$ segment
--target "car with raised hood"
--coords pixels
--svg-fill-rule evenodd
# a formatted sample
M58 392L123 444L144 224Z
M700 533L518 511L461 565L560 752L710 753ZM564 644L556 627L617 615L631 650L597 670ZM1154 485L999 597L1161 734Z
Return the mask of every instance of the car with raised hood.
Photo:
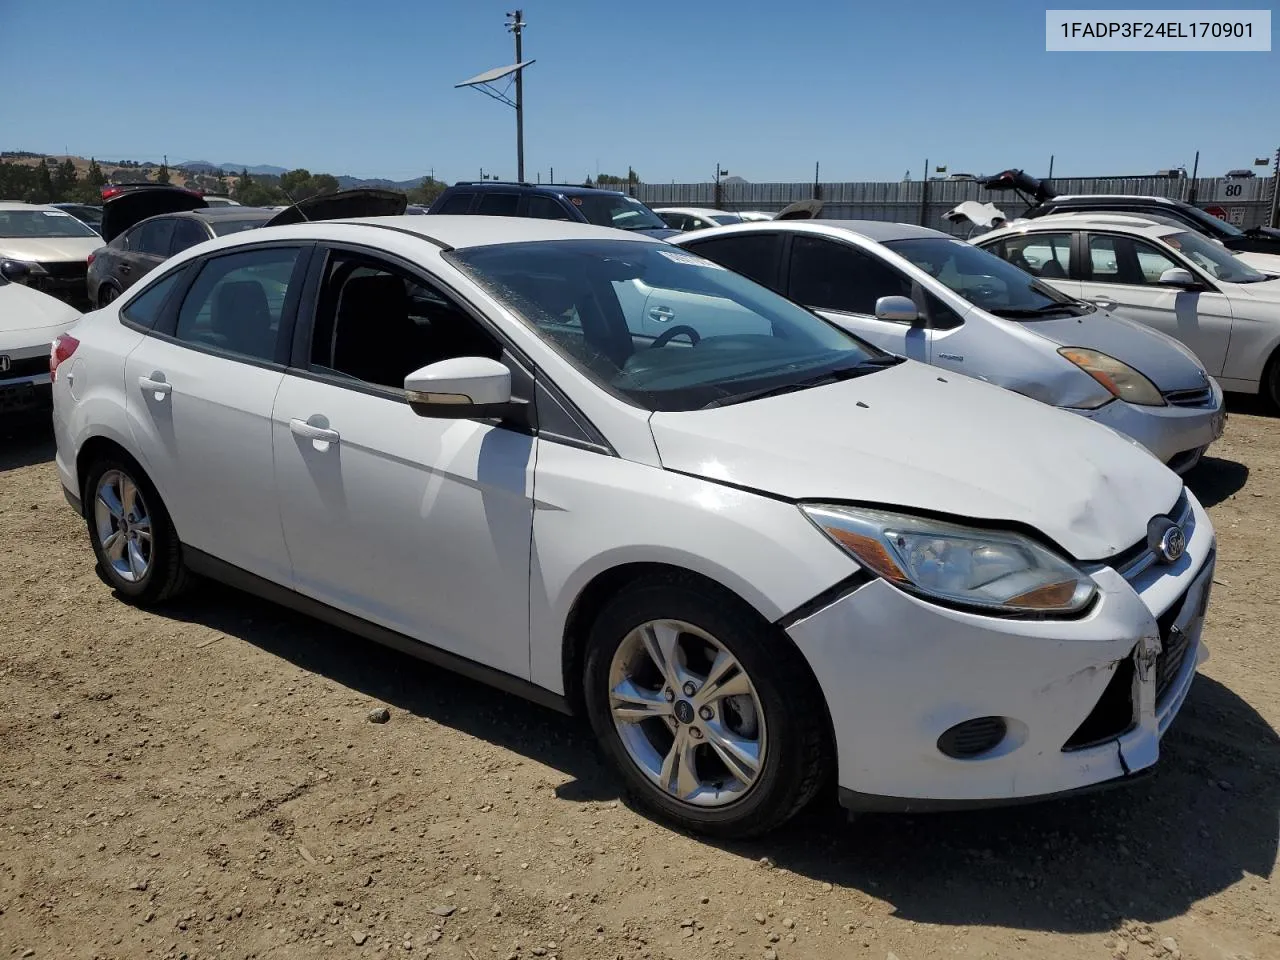
M0 260L8 264L11 278L21 271L23 284L49 294L76 306L84 305L87 258L103 241L95 230L67 212L50 205L0 201Z
M1280 229L1264 226L1241 229L1208 211L1191 203L1166 197L1104 194L1082 195L1060 194L1047 183L1015 168L980 180L982 187L994 192L1013 191L1031 206L1021 219L1032 219L1057 214L1072 213L1148 215L1175 220L1184 227L1212 238L1245 261L1261 269L1275 269L1280 252ZM1265 260L1254 255L1267 255Z
M204 241L245 230L305 219L321 220L352 216L401 215L408 199L396 191L360 189L308 198L295 205L272 210L242 206L209 206L208 198L194 191L167 185L149 185L108 193L103 206L102 239L106 243L91 253L86 280L88 301L98 307L110 302L165 260Z
M1206 513L1176 475L1122 435L1002 389L893 356L747 278L660 240L579 223L439 215L296 224L222 237L180 254L58 340L53 368L57 475L85 521L93 560L121 600L149 606L176 595L190 572L213 576L553 708L585 714L605 754L643 805L681 826L726 837L761 833L779 825L834 783L850 808L1006 803L1125 781L1152 765L1204 654L1200 631L1214 568L1215 535ZM635 283L697 295L707 307L656 335L645 324Z
M1022 265L1062 293L1146 325L1177 340L1194 353L1223 390L1262 395L1274 408L1280 408L1280 276L1257 270L1201 234L1182 227L1128 215L1067 214L1016 222L976 238L972 242L1002 258ZM1048 262L1046 250L1058 250L1056 266Z
M50 404L50 352L55 338L70 329L81 316L79 311L62 301L8 278L0 263L0 417L40 410L48 411Z
M1193 355L1176 341L1060 292L1035 277L986 252L940 232L911 225L869 221L806 221L740 225L691 233L670 241L763 283L890 352L993 383L1114 428L1144 445L1160 460L1179 473L1191 469L1222 432L1225 420L1222 394ZM704 309L679 292L656 291L643 306L645 322L655 333L681 322L685 311Z

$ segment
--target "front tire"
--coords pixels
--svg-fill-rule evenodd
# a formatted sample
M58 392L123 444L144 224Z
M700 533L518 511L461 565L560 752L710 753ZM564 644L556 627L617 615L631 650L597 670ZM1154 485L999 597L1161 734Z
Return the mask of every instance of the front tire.
M187 574L182 559L180 541L160 497L146 476L136 464L121 456L108 456L95 461L87 472L84 487L85 516L100 575L123 600L144 607L160 603L178 594L186 586Z
M584 671L584 698L590 723L604 750L640 805L685 829L724 838L744 838L772 831L800 811L816 795L832 765L821 692L801 657L785 637L739 599L675 575L660 575L631 585L606 605L591 628Z
M1280 349L1268 361L1260 386L1260 392L1267 408L1273 414L1280 414Z

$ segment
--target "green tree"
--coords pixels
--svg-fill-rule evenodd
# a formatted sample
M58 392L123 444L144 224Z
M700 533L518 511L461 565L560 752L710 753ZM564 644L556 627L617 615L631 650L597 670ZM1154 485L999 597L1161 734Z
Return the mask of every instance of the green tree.
M37 182L33 199L37 202L44 203L54 202L55 196L55 187L47 164L41 162L38 167Z
M169 184L171 180L169 169L166 164L161 164L156 175L156 183Z
M431 204L446 188L446 184L431 177L424 177L417 186L406 192L410 203L425 205Z
M101 168L95 158L91 157L85 178L86 183L98 191L106 184L107 179Z
M338 192L339 188L339 184L337 178L329 174L317 174L312 179L312 185L315 187L314 194L322 194Z
M68 158L57 166L56 171L52 179L52 188L55 199L60 201L71 200L75 196L78 179L78 175L73 161Z

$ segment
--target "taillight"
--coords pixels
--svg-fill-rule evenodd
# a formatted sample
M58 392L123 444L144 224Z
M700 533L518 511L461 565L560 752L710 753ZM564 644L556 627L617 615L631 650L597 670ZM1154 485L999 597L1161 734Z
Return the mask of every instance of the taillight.
M92 252L88 254L86 263L89 265L93 263L96 256L96 252Z
M52 343L50 353L50 370L51 380L56 380L56 372L59 365L71 357L79 345L79 341L68 334L61 334Z

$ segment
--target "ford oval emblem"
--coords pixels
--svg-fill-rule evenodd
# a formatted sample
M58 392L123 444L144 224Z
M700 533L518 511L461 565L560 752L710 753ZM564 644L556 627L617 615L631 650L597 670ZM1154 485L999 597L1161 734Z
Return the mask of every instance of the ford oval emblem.
M1166 563L1173 563L1182 557L1185 552L1186 544L1184 532L1180 526L1173 524L1165 530L1158 543L1158 551L1162 560Z

